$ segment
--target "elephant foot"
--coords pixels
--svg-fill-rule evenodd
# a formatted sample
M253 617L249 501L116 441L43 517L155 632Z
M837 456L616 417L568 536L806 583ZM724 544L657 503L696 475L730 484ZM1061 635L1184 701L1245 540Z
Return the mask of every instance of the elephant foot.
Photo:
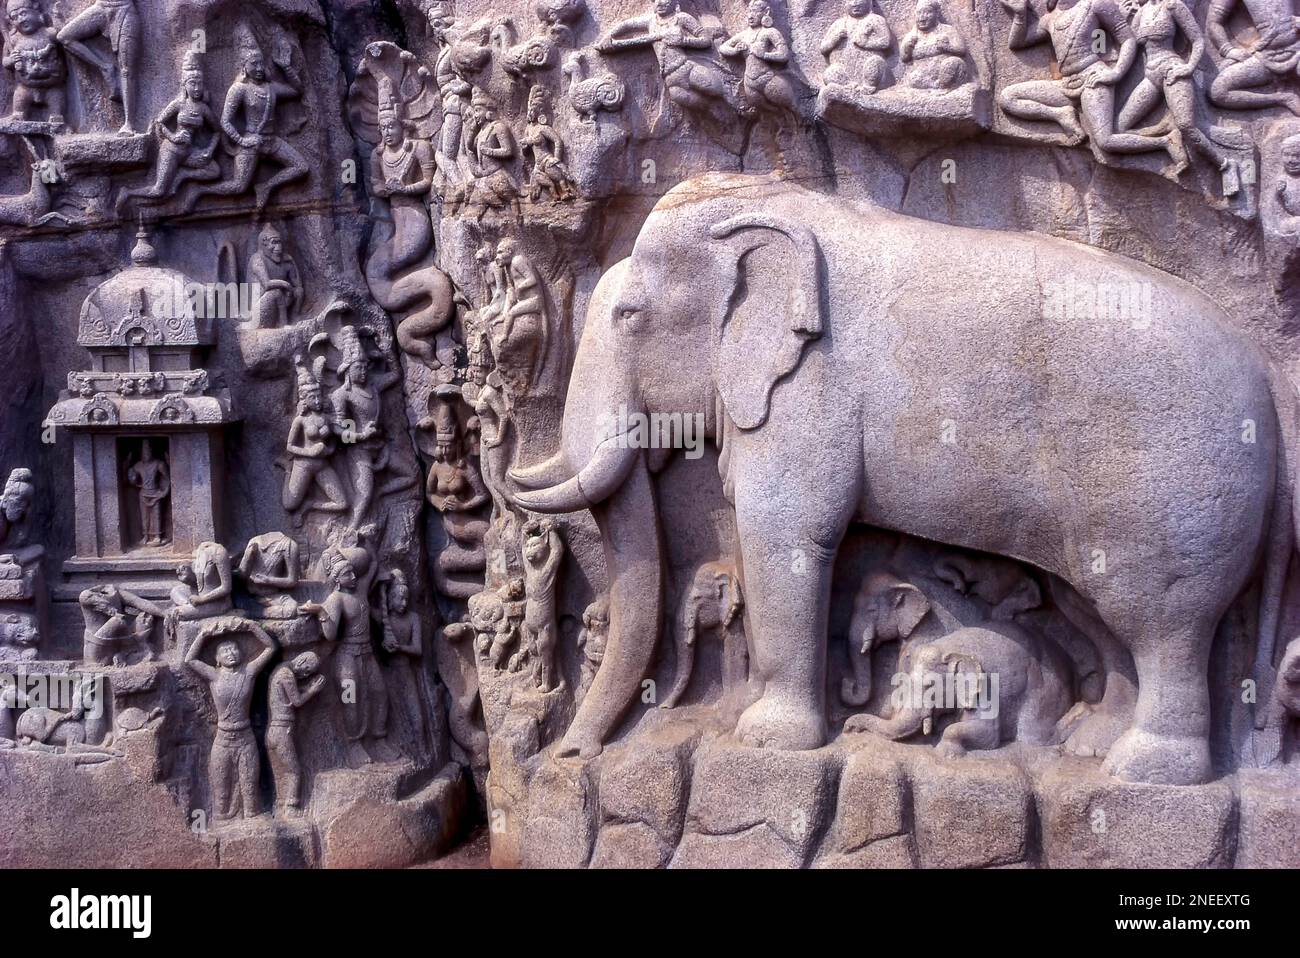
M1125 719L1115 715L1107 710L1096 706L1085 706L1086 712L1082 717L1075 719L1073 728L1065 739L1064 748L1067 753L1083 757L1105 757L1115 743L1125 731L1128 725ZM1068 722L1069 716L1063 722Z
M784 699L766 696L751 705L742 713L735 731L736 738L749 747L789 750L811 750L825 745L826 731L824 718L819 710Z
M1150 784L1179 785L1194 785L1209 781L1213 775L1207 738L1201 736L1179 737L1158 734L1133 728L1123 734L1110 750L1102 767L1106 772L1122 780Z

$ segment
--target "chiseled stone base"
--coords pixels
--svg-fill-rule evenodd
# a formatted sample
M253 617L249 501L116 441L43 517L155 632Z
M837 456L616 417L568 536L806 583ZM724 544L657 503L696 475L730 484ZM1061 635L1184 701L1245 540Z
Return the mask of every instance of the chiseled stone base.
M1182 867L1300 867L1300 769L1251 770L1199 787L1154 786L1120 782L1101 772L1100 761L1020 746L942 760L928 747L849 736L813 753L749 749L724 736L682 723L635 735L590 761L536 756L523 767L509 806L491 809L493 861L496 866L651 868L727 867L814 868Z
M405 763L323 773L312 801L310 818L284 818L268 814L194 830L183 797L175 793L175 784L149 780L132 757L79 766L71 755L0 749L0 833L11 838L0 844L0 869L30 867L120 868L133 867L189 868L405 867L431 858L449 848L461 835L468 817L468 787L459 766L451 763L424 785L412 787L410 765Z

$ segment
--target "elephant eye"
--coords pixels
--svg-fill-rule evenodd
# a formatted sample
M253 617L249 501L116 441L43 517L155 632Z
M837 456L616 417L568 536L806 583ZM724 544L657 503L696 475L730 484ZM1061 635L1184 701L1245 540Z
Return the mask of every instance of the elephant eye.
M618 313L619 320L622 324L633 327L639 325L642 318L641 311L637 308L629 306L624 306L619 308Z

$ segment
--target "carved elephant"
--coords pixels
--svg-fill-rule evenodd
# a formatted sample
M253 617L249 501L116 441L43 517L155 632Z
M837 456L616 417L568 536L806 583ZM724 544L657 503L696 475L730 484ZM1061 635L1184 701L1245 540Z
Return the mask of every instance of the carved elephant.
M556 751L594 755L635 699L658 640L662 570L653 476L673 450L636 448L627 419L644 412L696 414L718 449L723 492L733 503L759 698L740 716L735 735L753 746L809 750L827 741L825 678L831 571L846 528L856 522L1029 563L1069 584L1131 662L1139 687L1128 701L1113 657L1098 714L1120 717L1105 767L1123 779L1185 785L1210 778L1208 654L1220 618L1262 567L1261 639L1273 633L1293 539L1292 502L1274 502L1283 487L1280 421L1295 422L1294 397L1277 388L1267 358L1208 297L1173 276L1097 249L1040 235L950 226L820 194L772 177L712 174L686 180L659 199L626 258L606 271L592 295L566 398L559 453L513 476L515 501L524 509L555 514L589 508L601 529L610 579L611 626L605 663ZM1072 290L1138 283L1149 306L1140 322L1045 315L1046 284L1069 281ZM1242 421L1250 421L1254 442L1242 442Z
M991 749L1014 740L1036 745L1056 744L1058 723L1072 706L1069 660L1052 644L1035 640L1024 631L1009 623L992 623L987 626L964 627L931 642L906 647L901 653L894 681L893 714L887 719L868 714L853 715L844 724L845 733L870 732L897 740L920 734L930 735L944 722L937 748L945 754L960 754L968 750Z
M848 661L850 672L841 682L841 699L845 704L857 707L866 705L872 693L872 652L881 643L907 640L930 611L930 602L921 590L886 573L880 573L867 576L855 597L849 632Z
M745 686L748 676L748 654L742 629L737 617L743 605L740 581L733 567L725 563L706 562L696 570L689 590L683 601L676 636L676 672L671 690L661 703L660 708L669 709L674 707L689 684L693 671L696 641L701 634L717 631L723 643L723 696L728 697Z

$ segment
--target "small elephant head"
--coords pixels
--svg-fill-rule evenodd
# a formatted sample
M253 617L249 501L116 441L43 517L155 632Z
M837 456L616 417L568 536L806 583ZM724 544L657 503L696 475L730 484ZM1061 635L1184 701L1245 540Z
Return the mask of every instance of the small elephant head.
M872 689L871 658L873 649L881 643L908 639L930 611L930 601L920 589L888 573L877 573L868 577L858 595L850 628L849 645L849 663L853 674L844 678L841 685L841 697L845 704L860 707L867 703Z
M983 666L975 656L945 648L942 643L929 643L918 648L905 650L900 657L891 695L892 717L885 719L870 715L855 716L846 723L846 731L868 731L896 740L919 734L928 735L932 733L939 718L950 712L975 706L985 681Z
M661 704L662 708L673 708L689 683L693 667L695 642L700 631L725 630L731 626L743 606L740 581L733 567L723 563L708 562L697 569L682 606L676 644L677 658L676 673L671 691Z

